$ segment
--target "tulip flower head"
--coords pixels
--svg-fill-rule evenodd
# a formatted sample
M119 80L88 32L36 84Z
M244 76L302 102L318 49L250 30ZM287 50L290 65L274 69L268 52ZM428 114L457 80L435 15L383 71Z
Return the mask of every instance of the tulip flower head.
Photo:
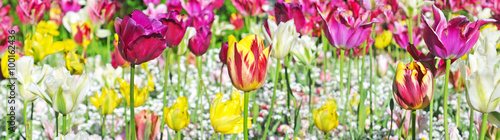
M113 15L116 10L116 3L110 0L87 0L87 2L88 2L86 7L88 12L88 16L92 22L94 24L101 25L105 23L109 23L112 18Z
M147 110L143 110L134 116L135 118L135 124L136 138L139 140L154 140L160 131L160 126L161 122L158 116L153 112Z
M371 32L372 22L366 22L368 18L368 13L363 13L365 14L359 15L356 19L352 14L352 12L344 11L341 10L333 12L333 10L326 19L323 14L319 13L323 21L322 27L326 37L331 45L337 48L344 49L350 49L361 45L369 36Z
M392 36L393 36L391 32L387 30L384 30L382 34L378 35L375 37L375 41L374 46L379 49L383 49L389 45L390 45L390 44L392 40Z
M295 29L294 20L287 21L286 23L282 22L280 22L278 26L270 19L268 19L270 34L264 34L266 35L266 39L272 44L271 55L272 56L277 59L282 59L286 56L287 56L294 43L296 37L300 36L299 35ZM265 30L264 27L263 30Z
M15 75L12 75L11 70L9 70L9 63L12 63L18 60L20 56L19 55L18 53L11 54L6 52L6 54L5 52L1 58L0 63L1 76L2 74L3 78L12 78L10 77Z
M80 103L84 100L86 96L90 86L87 74L81 75L70 75L70 72L63 67L59 67L47 72L46 78L44 78L43 85L40 86L34 83L32 83L26 88L30 91L41 97L43 99L57 112L65 115L70 113L76 109Z
M393 34L393 38L396 43L402 48L406 50L410 44L409 43L408 28L404 27L401 23L397 22L394 23L394 24L396 32ZM418 28L413 28L412 34L413 40L413 44L417 45L420 44L422 37L422 28L420 27L416 27Z
M115 23L115 29L119 37L118 46L118 50L123 58L127 61L134 65L138 65L153 59L157 58L163 51L166 47L166 41L162 33L164 33L167 28L166 26L161 24L161 22L150 18L139 10L135 10L130 14L126 15L123 19L116 18Z
M196 30L196 35L189 40L189 42L188 47L191 52L197 56L200 56L204 54L208 49L210 45L210 41L211 39L212 33L209 26L202 26Z
M134 85L134 106L137 107L142 106L146 101L149 96L149 92L153 91L154 89L154 83L152 80L152 76L150 76L148 80L148 83L141 89L138 88L137 85ZM118 82L120 85L119 89L121 94L122 94L128 105L129 107L130 105L130 86L124 79L120 78L119 77Z
M190 116L188 110L187 112L188 106L188 102L186 97L181 97L177 98L175 103L170 107L164 107L163 114L164 112L164 117L165 121L170 128L177 132L187 127L190 122L189 117Z
M330 98L318 109L314 109L313 112L313 117L314 123L319 130L325 133L327 133L337 127L339 122L338 121L337 107L337 103L335 99L334 98Z
M114 89L109 89L105 87L104 86L101 90L102 92L100 96L99 96L97 92L95 92L94 97L90 97L90 103L96 107L102 115L107 115L112 114L114 109L120 104L123 98L119 98L117 93L116 93Z
M165 15L165 17L160 19L163 25L164 25L168 26L167 31L163 33L166 38L166 45L169 47L174 47L178 46L180 42L184 40L185 34L189 25L191 24L191 20L186 17L187 16L181 15L180 15L178 11L172 10Z
M78 2L78 0L59 0L61 1L57 1L57 2L61 8L62 12L66 13L70 11L77 12L81 9L81 5Z
M424 67L422 63L413 61L407 65L401 62L398 64L393 84L393 95L396 102L403 108L407 110L415 110L422 109L428 106L433 95L433 79L432 72L428 69Z
M115 51L113 52L111 52L112 61L111 63L114 69L115 67L115 70L119 66L125 68L123 67L127 67L131 64L125 60L124 59L119 52L118 47L118 42L119 38L117 34L113 35L115 36L115 40L114 40L113 44L115 47Z
M235 28L235 30L239 30L243 28L244 26L244 22L245 22L243 18L240 14L235 13L231 14L230 21L230 22Z
M87 46L91 44L90 43L92 39L93 33L92 35L92 30L91 26L89 22L84 22L86 23L76 23L72 25L71 26L71 32L75 42L79 45L84 47L84 50L86 50Z
M244 102L240 92L234 89L231 95L231 99L225 102L221 102L223 95L222 93L218 93L213 100L210 109L210 116L211 124L215 132L223 134L232 134L239 133L243 132L243 121L244 119L242 115L243 102ZM247 118L248 128L252 127L251 126L251 118Z
M229 46L228 47L228 42L223 43L220 45L222 45L219 53L219 57L220 61L224 64L227 64L227 53Z
M78 54L76 54L76 50L75 50L65 53L64 60L65 58L65 67L69 70L72 75L78 75L82 74L84 69L85 59L84 57Z
M287 22L291 20L294 20L294 22L296 29L297 32L301 32L301 31L304 27L306 23L306 19L303 12L302 11L302 5L301 5L298 3L277 2L276 2L274 8L276 19L276 24L278 24L282 22Z
M33 38L29 33L26 37L26 39L24 45L24 50L25 55L29 56L33 56L35 63L39 63L38 62L43 60L46 56L52 54L62 51L65 48L63 48L59 46L53 46L53 36L51 35L45 34L41 34L37 32L35 32Z
M422 16L425 24L423 32L423 38L431 54L440 58L445 59L453 59L461 57L469 51L479 38L479 28L484 24L493 22L496 20L487 19L483 20L479 20L475 22L470 22L467 17L463 16L459 16L452 18L448 23L442 11L435 6L433 6L434 22L432 26L430 24L428 19L423 15Z
M263 41L261 38L256 35L250 35L237 42L234 36L229 36L228 44L229 46L227 54L227 60L229 75L231 79L233 86L238 89L244 91L250 91L258 89L264 84L267 74L267 66L270 48L271 47L264 48Z
M43 19L43 15L46 9L47 10L48 10L50 6L50 2L46 1L36 0L18 0L19 4L16 8L16 13L19 17L19 19L23 25L24 24L34 25Z
M187 27L186 31L181 41L180 42L177 46L172 48L174 53L175 54L180 56L181 55L185 54L187 52L190 40L190 39L194 37L197 33L196 29L193 27Z
M265 5L269 5L269 4L267 0L231 0L232 2L232 3L240 13L242 15L245 17L252 16L256 16L264 12L263 8Z
M23 56L16 61L16 70L15 77L18 81L19 93L22 99L29 101L33 101L37 98L36 94L35 94L28 90L28 86L32 83L33 83L39 86L43 85L44 78L47 78L46 74L52 70L51 66L45 65L42 67L34 65L34 60L32 56Z
M291 52L299 61L301 63L304 65L309 66L311 65L314 59L316 54L317 54L317 50L321 50L321 48L316 48L316 46L315 44L317 40L318 39L314 37L310 37L309 35L303 35L300 37L296 37L293 46L291 50Z

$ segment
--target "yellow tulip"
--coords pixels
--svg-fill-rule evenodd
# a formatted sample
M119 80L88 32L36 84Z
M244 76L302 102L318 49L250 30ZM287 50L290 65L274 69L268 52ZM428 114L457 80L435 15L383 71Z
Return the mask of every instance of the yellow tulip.
M379 49L383 49L389 45L391 43L392 39L392 35L393 35L390 31L386 30L384 30L382 34L376 36L374 46Z
M218 93L212 102L212 106L210 106L210 118L211 124L215 132L223 134L239 133L243 132L243 118L242 114L243 100L241 93L234 89L231 95L231 99L225 102L221 102L223 95L222 93ZM248 118L248 128L252 127L251 126L251 118Z
M64 52L67 52L75 50L76 46L76 43L71 39L66 39L68 40L54 42L53 45L53 46L57 46L59 48L64 48Z
M9 59L13 58L14 59L10 62L14 64L15 61L19 59L19 54L15 53L9 57L10 53L6 52L1 59L1 66L0 66L2 74L4 78L10 78L10 77L12 73L10 73L9 66Z
M77 44L84 47L84 50L86 50L88 45L90 44L92 37L92 30L90 22L87 22L83 23L75 23L71 25L71 33L74 39Z
M187 110L188 108L188 102L186 97L181 97L177 98L175 103L170 107L164 107L163 114L164 112L164 120L170 128L177 132L178 131L186 127L187 127L190 122L189 118L189 114Z
M28 34L25 41L24 47L25 55L34 57L34 61L35 63L39 62L45 58L48 55L56 53L62 51L64 48L60 46L54 46L53 43L53 36L49 34L43 34L36 32L32 38L31 35L32 34Z
M46 34L54 36L59 36L58 25L55 21L50 20L48 21L41 21L37 24L36 28L36 32L37 32L41 34Z
M112 114L114 109L120 104L123 98L119 98L117 93L112 89L110 89L103 87L102 90L101 96L99 97L97 92L96 91L94 97L90 97L90 102L99 110L102 115L107 115Z
M150 76L148 80L148 84L146 85L141 89L138 88L137 85L134 85L134 106L137 107L142 106L146 101L149 95L149 91L150 92L154 90L154 82L152 81L152 77ZM124 79L120 78L119 77L118 81L120 85L119 89L121 93L125 99L128 105L130 106L130 86Z
M339 122L338 122L337 105L336 100L332 98L331 98L327 100L325 104L318 109L314 109L313 112L313 117L314 123L318 129L324 132L325 133L327 133L337 127Z
M76 50L75 50L65 53L64 60L65 58L65 65L68 70L73 75L79 75L83 73L84 67L84 59L86 59L82 57L78 54L76 54Z

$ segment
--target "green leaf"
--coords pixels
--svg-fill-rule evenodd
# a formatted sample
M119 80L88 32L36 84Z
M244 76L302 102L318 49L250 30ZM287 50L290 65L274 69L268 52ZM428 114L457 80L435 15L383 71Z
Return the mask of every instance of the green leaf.
M493 125L497 128L500 127L500 112L494 111L495 112L490 112L488 116L488 120L487 118L488 123Z

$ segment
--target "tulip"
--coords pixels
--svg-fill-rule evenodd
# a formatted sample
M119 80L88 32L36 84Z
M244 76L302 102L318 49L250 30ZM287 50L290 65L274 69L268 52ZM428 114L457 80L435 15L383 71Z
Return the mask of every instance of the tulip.
M18 60L20 56L17 53L11 54L9 52L5 52L7 53L4 53L0 61L0 63L1 75L5 78L11 78L9 77L14 76L12 72L11 74L11 70L9 70L9 64L14 64L14 62Z
M223 43L221 45L221 49L219 53L219 57L220 61L224 64L227 64L227 53L229 46L228 47L228 42Z
M111 53L112 57L112 61L111 63L112 65L115 69L119 67L117 66L123 67L123 68L128 66L131 64L125 60L124 59L119 52L118 47L118 42L119 38L117 34L113 35L115 36L115 40L113 44L115 47L115 51Z
M200 56L204 54L208 49L210 45L210 41L211 39L212 33L209 26L205 26L198 28L196 32L197 32L195 36L189 40L189 42L188 47L191 52L197 56Z
M424 16L422 15L425 24L423 32L423 38L425 43L426 43L430 53L433 55L443 59L453 59L461 57L470 50L473 45L475 44L479 37L479 28L484 24L496 21L487 19L483 20L479 20L475 22L471 22L464 16L458 16L451 19L448 24L442 11L435 6L433 6L434 22L432 26L429 24L429 20Z
M270 47L264 48L263 41L261 38L256 35L250 35L237 42L234 36L230 35L228 41L229 46L227 54L227 61L229 74L234 87L240 90L245 91L250 91L258 89L264 84L267 75L267 64L269 55Z
M178 46L181 41L183 40L188 27L191 23L191 20L186 19L186 17L182 15L178 14L180 13L176 11L170 11L164 16L166 17L159 19L161 20L162 24L168 26L167 30L163 34L166 38L166 45L169 47L174 47Z
M43 35L47 34L50 35L55 36L59 36L60 33L59 33L58 29L59 27L56 22L50 20L48 21L41 21L37 24L36 28L36 32L37 32Z
M324 14L319 13L323 21L322 27L326 37L331 45L337 48L344 49L350 49L361 45L369 36L371 32L372 22L365 23L368 18L368 13L363 13L365 14L360 15L356 18L346 12L339 11L337 12L331 12L325 20Z
M57 1L57 2L61 8L61 10L65 13L69 12L70 11L77 12L81 9L81 5L78 2L78 0L59 0L61 1Z
M286 56L287 56L290 51L291 48L294 43L295 39L299 35L295 29L294 21L292 20L286 22L286 23L282 22L277 26L273 23L271 19L268 19L269 28L270 30L270 34L266 34L266 38L272 45L271 55L277 59L282 59Z
M146 101L149 95L149 91L150 92L154 90L154 82L152 81L152 77L150 76L148 80L148 83L141 89L138 88L137 85L134 85L134 107L138 107L143 105ZM124 98L128 105L129 107L130 105L130 86L124 79L120 78L117 80L120 85L119 89Z
M102 115L107 115L112 114L114 109L120 104L123 98L118 98L118 94L116 93L114 89L110 89L103 87L101 90L102 92L100 96L100 98L97 92L95 92L94 97L90 97L90 103L96 107Z
M404 26L397 22L396 22L394 26L395 26L397 32L393 34L393 38L396 43L402 48L406 50L408 48L409 44L408 28L402 27ZM422 29L419 27L415 28L414 28L412 32L413 44L416 45L420 44L420 43L422 36Z
M434 4L433 3L432 1L418 0L402 0L397 2L398 6L398 8L401 8L405 13L407 17L413 17L417 15L417 12L421 12L420 11L423 6L430 5Z
M89 46L92 39L92 29L90 23L86 22L87 23L76 23L72 25L71 26L71 33L74 39L75 43L76 43L81 46L83 46L85 51L86 51L88 44Z
M136 136L138 140L154 140L158 134L160 130L160 121L158 116L153 112L145 110L143 110L136 115L135 116L135 126Z
M152 18L158 19L161 18L163 14L167 12L167 6L164 4L160 4L155 7L155 5L151 3L148 3L147 5L147 9L143 10L143 14L144 13Z
M109 89L113 89L118 88L119 84L117 80L117 79L122 77L123 68L116 68L112 67L112 65L108 63L103 67L97 67L94 72L94 75L96 75L94 79L99 85L103 85L103 87L105 87Z
M32 92L39 96L47 102L56 112L66 115L75 110L80 103L84 100L86 95L89 90L90 84L88 84L89 80L87 75L75 76L70 75L69 71L62 67L58 67L51 71L49 71L43 81L44 82L41 87L34 83L32 83L27 87L28 91Z
M231 0L232 2L232 3L240 13L242 15L245 17L252 16L256 16L264 12L263 7L269 4L267 0Z
M88 0L87 3L88 16L92 22L94 24L101 25L105 23L109 23L110 21L111 20L116 8L116 3L110 0Z
M336 101L334 98L330 98L318 109L314 109L313 112L313 117L314 123L319 130L325 132L323 133L327 133L337 127L339 122L338 123L337 105Z
M85 61L85 58L81 56L78 54L76 54L76 50L72 51L65 53L64 60L65 58L65 67L69 70L72 75L80 75L83 73Z
M433 88L432 79L433 79L431 71L423 66L422 63L413 61L405 67L404 63L400 62L397 67L396 74L393 84L393 95L397 103L403 108L407 110L415 110L422 109L428 106L433 95Z
M35 63L37 63L42 60L48 55L56 53L61 51L65 48L58 47L52 45L53 37L52 35L43 35L37 32L36 31L34 35L32 38L30 34L27 35L24 45L24 50L25 55L29 56L33 56Z
M52 7L51 9L50 7L49 14L49 19L50 21L54 21L57 25L58 26L62 24L62 19L64 15L62 12L62 10L58 7Z
M45 11L46 10L50 7L50 3L48 1L32 0L18 0L19 4L16 8L16 13L18 16L22 24L28 24L33 25L37 23L43 19L43 15Z
M126 15L123 19L116 18L115 23L115 29L119 37L118 50L124 59L129 62L133 65L137 65L148 61L154 59L160 55L166 47L166 41L161 33L164 33L167 27L163 25L157 20L148 18L145 14L138 10L134 10L131 14Z
M317 49L315 44L317 40L317 38L313 37L308 36L310 35L302 35L302 37L296 37L293 46L291 50L291 52L295 57L295 58L299 60L299 62L303 64L303 65L310 66L315 58L316 53L317 55L317 50L322 50L318 48Z
M306 23L306 19L303 12L302 11L302 5L296 3L276 2L275 5L274 10L276 18L276 23L278 24L281 22L287 22L291 20L294 20L294 22L296 29L297 32L302 32L301 30L303 29Z
M158 5L160 2L160 0L143 0L143 1L146 5L150 3L155 4L153 5Z
M78 132L76 135L73 133L68 133L67 135L61 136L63 135L54 138L54 140L87 140L89 139L89 135L84 131L82 131Z
M171 10L169 11L174 10L178 12L181 12L182 10L182 4L180 0L169 0L165 2L167 3L167 9Z
M242 16L240 15L242 14L233 13L232 15L231 13L230 22L233 25L235 30L239 30L243 28L244 26L245 21L244 20Z
M179 97L171 107L164 107L163 114L165 121L169 127L178 133L178 131L187 127L190 122L189 118L190 118L189 112L187 111L188 107L188 102L186 97Z
M210 109L210 118L211 124L213 128L216 133L226 134L230 134L239 133L243 132L243 116L241 116L243 104L243 98L241 97L241 93L234 89L231 95L231 99L225 102L221 102L223 95L222 93L218 93L213 100ZM248 128L252 127L251 126L251 118L248 118Z
M36 99L37 96L31 92L27 89L30 84L33 83L38 85L39 86L43 85L44 78L46 78L46 74L51 71L52 71L52 68L47 65L42 66L44 67L34 66L34 60L32 56L23 56L16 61L16 71L15 76L17 79L19 83L19 93L23 100L32 101Z
M379 49L383 49L389 45L390 45L390 42L391 44L393 34L390 31L386 30L380 35L378 35L375 37L375 41L374 46Z

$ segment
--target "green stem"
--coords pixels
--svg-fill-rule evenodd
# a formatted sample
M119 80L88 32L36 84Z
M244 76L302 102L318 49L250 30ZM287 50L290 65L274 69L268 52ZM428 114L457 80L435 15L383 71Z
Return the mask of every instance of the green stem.
M181 65L180 62L181 64L180 58L181 60L181 56L177 56L179 57L177 61L177 71L178 75L177 90L177 96L180 97L181 85L180 87L181 79L181 68L180 70Z
M129 129L130 139L133 140L135 139L135 130L134 132L135 126L135 115L134 95L134 80L135 68L135 64L131 64L130 67L131 67L130 82L130 101L130 122Z
M105 119L106 115L102 115L102 122L101 131L102 129L101 133L102 137L100 138L104 139L105 135L106 137L105 126Z
M340 74L340 88L341 96L341 100L345 98L342 97L344 96L343 85L344 87L343 78L343 72L344 68L343 70L344 61L343 63L345 52L345 50L343 49L342 48L340 54L341 52L341 54L339 62L340 60L340 70L339 68Z
M164 53L165 63L164 81L164 85L163 92L164 90L163 99L163 107L166 107L167 105L166 95L167 95L168 80L169 68L169 64L170 58L169 53L171 49L166 49L168 50ZM161 132L160 133L160 140L163 140L163 133L165 121L165 116L162 116L160 128Z
M249 93L247 90L244 94L244 119L243 117L244 121L243 124L244 129L243 134L244 132L244 140L248 140L248 129L247 125L249 124L247 124L248 118L248 107L249 97Z
M323 36L325 35L322 35L323 47L324 56L323 61L323 85L327 85L326 84L326 78L327 74L326 72L327 66L328 62L327 64L327 58L328 42L327 42L325 37ZM326 86L324 86L323 89L324 90L323 94L327 95L327 91Z
M181 140L181 133L182 132L178 131L176 133L176 140Z
M411 118L412 124L412 140L416 140L416 110L412 110Z
M276 96L277 82L279 77L280 71L281 66L280 59L277 59L275 75L274 82L273 80L274 85L272 98L270 106L269 114L268 114L266 123L262 139L265 140L267 135L268 130L270 125L271 120L274 109L274 104L276 100Z
M224 140L224 134L221 133L220 136L220 140Z
M202 73L202 63L201 65L202 58L201 56L197 56L196 58L196 62L198 70L198 79L199 83L198 86L198 90L199 104L202 114L204 110L204 107L202 105L202 87L204 83L203 84ZM201 127L200 134L201 138L203 138L203 133L204 129L202 121L203 120L203 116L201 115L199 115L200 119L200 129Z
M408 30L409 43L412 44L413 44L413 38L412 35L413 37L412 32L413 34L412 25L412 17L408 17L410 18L407 18Z
M111 35L107 37L107 47L106 54L107 52L106 56L108 56L106 62L111 62L112 59L110 53L111 55L110 50L110 37Z
M289 77L288 68L290 68L289 65L289 60L290 60L289 56L286 56L285 59L285 64L284 62L285 66L284 68L285 72L285 81L287 88L286 87L287 91L287 108L289 112L292 112L291 107L290 109L291 103L291 99L294 98L292 93L290 85L290 81ZM287 124L291 124L290 120L291 114L290 116L286 116L285 119L285 123Z
M483 116L481 130L481 135L480 140L484 140L486 135L485 136L487 129L488 129L487 124L488 113L483 113Z
M126 104L127 105L125 101L124 104L125 108L124 106L124 111L125 123L128 124L129 123L128 121L127 112L126 114L127 110ZM126 139L129 139L130 138L129 127L125 127L126 135Z
M470 118L469 122L470 120L469 127L469 140L472 140L473 139L473 135L474 121L474 110L472 109L470 109L470 117L468 118Z
M24 103L23 115L24 119L25 131L26 139L30 139L31 138L29 133L30 129L29 131L29 126L30 124L28 123L27 114L27 109L28 101L24 101L23 105Z
M445 82L443 86L444 86L444 117L445 135L445 139L448 140L449 140L448 123L448 119L447 121L448 115L448 87L449 75L450 69L451 59L447 59L446 62L446 67Z
M220 83L219 81L220 87L220 91L219 92L223 93L223 86L222 79L223 75L224 63L221 67L221 71L219 77L219 79Z
M432 117L433 118L434 107L433 103L434 105L434 98L435 97L431 96L429 108L429 117L430 115L429 124L429 139L432 140L433 138L432 131L433 133L433 121ZM436 78L433 78L433 91L435 94L436 85L435 87L436 83L435 85L436 81Z
M313 111L313 105L312 100L313 98L312 89L313 91L312 87L313 79L312 81L311 74L312 74L310 66L308 66L308 77L309 81L308 79L309 84L308 82L309 88L309 120L310 124L313 124L313 115L312 117ZM309 134L312 134L313 126L314 125L310 125L309 128Z
M66 135L67 131L66 132L67 123L66 119L67 115L65 114L63 114L63 125L62 129L63 127L62 131L62 135Z
M58 130L59 126L58 124L59 124L58 120L59 114L58 112L55 112L55 119L56 119L55 123L56 121L55 125L56 123L55 128L55 135L57 138L58 134Z

